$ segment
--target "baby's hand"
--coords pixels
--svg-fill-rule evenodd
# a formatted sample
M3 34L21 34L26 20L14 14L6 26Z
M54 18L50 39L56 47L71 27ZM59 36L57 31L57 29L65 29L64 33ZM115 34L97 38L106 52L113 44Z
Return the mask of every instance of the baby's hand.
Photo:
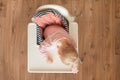
M77 73L79 71L78 68L79 61L77 60L76 60L72 67L72 71L73 73Z
M48 50L48 49L51 45L47 43L46 43L44 40L41 44L39 49L41 54L42 55L46 57L47 62L51 64L53 61L53 59Z

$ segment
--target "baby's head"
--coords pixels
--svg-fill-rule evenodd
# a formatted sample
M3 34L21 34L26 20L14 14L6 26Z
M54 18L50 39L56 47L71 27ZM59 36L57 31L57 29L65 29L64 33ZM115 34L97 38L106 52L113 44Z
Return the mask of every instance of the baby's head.
M58 48L58 53L62 62L67 65L73 65L75 62L76 61L78 60L78 55L76 50L69 41L65 38L63 39L61 39L58 44L57 46Z

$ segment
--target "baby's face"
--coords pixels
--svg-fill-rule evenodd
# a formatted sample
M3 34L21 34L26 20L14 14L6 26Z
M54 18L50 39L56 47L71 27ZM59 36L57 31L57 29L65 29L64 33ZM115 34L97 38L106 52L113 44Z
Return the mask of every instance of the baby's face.
M77 58L73 56L73 57L68 56L68 57L63 58L65 59L61 58L63 63L67 65L73 65L77 59Z

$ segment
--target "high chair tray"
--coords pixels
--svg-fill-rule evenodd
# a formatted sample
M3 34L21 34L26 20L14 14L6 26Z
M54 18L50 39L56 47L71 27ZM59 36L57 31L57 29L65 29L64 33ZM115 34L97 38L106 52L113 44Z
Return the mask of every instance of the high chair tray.
M45 59L46 58L42 56L39 52L39 45L37 45L37 34L36 36L37 32L37 27L35 23L29 23L28 26L28 72L33 73L72 73L71 68L70 66L67 66L63 64L58 56L59 55L54 54L54 56L53 56L55 59L53 63L51 64L47 63ZM77 45L77 52L78 50L78 24L75 22L71 23L70 24L69 29L69 33L70 35L75 41Z

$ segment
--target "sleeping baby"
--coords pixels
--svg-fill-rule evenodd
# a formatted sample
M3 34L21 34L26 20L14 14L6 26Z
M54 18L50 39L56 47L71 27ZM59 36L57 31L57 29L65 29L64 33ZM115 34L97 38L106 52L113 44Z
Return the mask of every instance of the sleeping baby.
M40 46L39 50L42 54L46 56L47 60L48 63L52 63L53 61L53 59L51 55L50 54L48 49L51 47L55 47L54 50L57 50L58 54L60 59L63 64L68 65L72 67L72 71L75 73L79 72L78 71L79 57L76 50L76 45L74 40L70 37L69 32L69 27L68 22L65 17L61 15L58 11L51 9L45 9L47 10L43 10L38 12L34 15L33 20L39 27L39 34L40 34L38 38Z

